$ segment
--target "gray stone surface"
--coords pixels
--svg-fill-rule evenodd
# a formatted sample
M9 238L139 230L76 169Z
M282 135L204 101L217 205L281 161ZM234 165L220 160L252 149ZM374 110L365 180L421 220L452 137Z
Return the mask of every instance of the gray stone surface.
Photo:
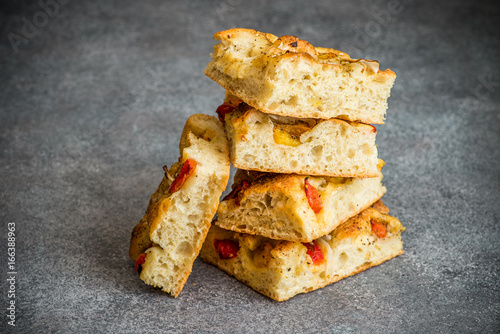
M45 17L38 1L3 2L0 6L0 289L1 332L38 333L194 332L219 333L267 332L362 333L409 332L413 333L500 332L500 246L499 241L500 199L499 103L500 81L500 11L497 1L401 1L395 11L386 1L330 2L272 1L126 1L65 1ZM383 200L408 229L404 234L405 254L380 266L314 292L298 296L279 304L257 293L213 267L197 260L183 292L176 300L140 282L127 255L130 231L144 212L148 199L163 175L161 167L178 159L178 138L187 116L200 112L212 114L223 98L223 90L202 74L212 48L212 33L239 25L277 34L294 34L317 45L342 48L354 57L377 59L398 74L385 125L377 127L379 154L388 163L384 171L388 192ZM16 328L7 325L8 289L7 234L10 221L16 224ZM40 27L30 32L26 20Z

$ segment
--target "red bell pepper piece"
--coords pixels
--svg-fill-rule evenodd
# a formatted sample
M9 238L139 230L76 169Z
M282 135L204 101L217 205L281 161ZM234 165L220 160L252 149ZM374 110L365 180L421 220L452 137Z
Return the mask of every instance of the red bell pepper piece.
M323 206L321 199L316 189L308 182L308 178L305 178L305 191L308 202L312 210L316 213L320 212L322 210Z
M238 252L239 250L239 246L237 242L229 239L221 240L214 239L214 246L219 255L221 259L229 259L237 257Z
M375 221L376 220L370 219L371 227L372 231L376 234L378 238L385 238L387 233L387 229L385 225Z
M197 164L195 160L191 159L187 159L182 166L180 171L177 177L176 178L172 183L169 189L170 193L172 193L176 192L181 189L181 188L184 183L193 173L195 169Z
M313 262L314 265L318 265L324 261L324 256L318 244L314 241L310 243L303 243L303 245L307 247L307 253L311 258Z

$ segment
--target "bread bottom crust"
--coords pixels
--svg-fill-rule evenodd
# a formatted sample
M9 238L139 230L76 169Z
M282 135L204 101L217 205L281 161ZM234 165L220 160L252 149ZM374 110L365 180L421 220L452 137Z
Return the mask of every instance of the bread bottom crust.
M400 250L400 251L376 262L372 262L361 265L348 274L342 276L338 276L315 285L312 285L308 287L304 287L303 291L292 294L285 295L273 290L271 286L270 289L263 289L258 286L253 284L253 281L247 279L243 276L238 274L232 265L225 264L220 260L207 256L202 250L201 257L203 261L216 266L231 276L242 282L256 291L276 301L284 301L289 299L300 293L307 293L324 287L339 281L345 278L353 276L372 267L379 265L398 256L403 254L405 250Z

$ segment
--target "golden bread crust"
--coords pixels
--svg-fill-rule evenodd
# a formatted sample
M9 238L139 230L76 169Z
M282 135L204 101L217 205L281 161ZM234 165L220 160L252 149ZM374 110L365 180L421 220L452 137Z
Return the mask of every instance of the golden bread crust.
M153 245L153 244L149 237L149 225L145 216L134 228L131 237L130 245L129 250L129 256L134 262L138 256Z
M149 248L154 244L149 237L150 231L149 223L147 218L148 214L152 211L157 204L168 192L171 182L165 175L158 187L155 191L150 198L149 204L143 217L140 221L134 228L131 237L129 251L129 255L132 260L135 261L139 255ZM178 163L177 163L171 168L177 167Z

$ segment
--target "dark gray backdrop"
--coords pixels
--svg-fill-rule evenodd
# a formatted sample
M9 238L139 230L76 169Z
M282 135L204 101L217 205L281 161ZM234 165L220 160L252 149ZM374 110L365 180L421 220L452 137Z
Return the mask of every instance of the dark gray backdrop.
M203 332L212 333L267 332L366 333L407 332L498 332L500 324L499 243L500 195L499 111L500 83L500 11L496 2L466 1L265 1L58 1L4 1L0 6L0 229L1 331L32 333L59 332ZM384 182L388 189L384 201L408 229L403 235L406 253L392 261L322 289L279 303L266 298L213 267L197 260L184 290L176 300L140 282L127 255L130 231L143 214L150 196L163 176L162 166L178 159L178 137L188 116L199 112L212 114L223 98L223 89L202 74L212 49L214 32L233 27L249 27L277 35L294 34L317 45L342 49L356 58L379 59L382 68L392 68L398 75L391 95L386 125L377 126L379 154L387 163ZM16 223L16 297L9 298L7 242L8 222ZM16 301L16 328L7 325L8 302Z

